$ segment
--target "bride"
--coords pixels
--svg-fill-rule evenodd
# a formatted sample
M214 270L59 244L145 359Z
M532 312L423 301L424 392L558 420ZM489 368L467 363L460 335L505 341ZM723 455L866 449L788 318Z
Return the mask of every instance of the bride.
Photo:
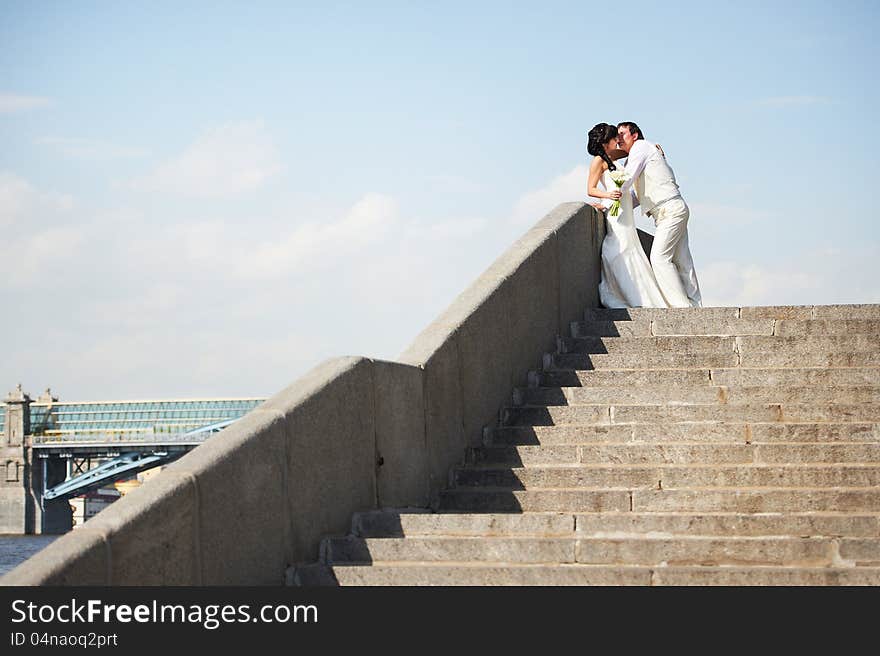
M618 216L612 216L606 211L606 235L602 245L601 281L599 287L600 302L605 308L669 307L656 281L652 268L639 240L633 216L633 201L630 192L623 197L611 177L611 171L624 168L615 164L615 160L626 156L625 152L618 149L617 127L601 122L590 130L587 151L594 156L589 169L588 186L588 196L602 199L601 208L607 210L615 200L619 200L620 210ZM602 188L597 187L601 179Z

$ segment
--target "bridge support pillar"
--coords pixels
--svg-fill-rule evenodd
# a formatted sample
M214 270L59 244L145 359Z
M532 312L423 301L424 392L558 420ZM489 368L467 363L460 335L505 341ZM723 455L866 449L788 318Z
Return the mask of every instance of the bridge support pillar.
M65 499L57 500L42 500L43 491L64 481L67 476L67 459L55 457L37 457L31 449L29 454L30 470L28 497L28 533L43 534L63 534L73 529L73 512L69 500Z
M29 396L23 392L20 383L16 390L9 393L4 402L3 430L0 434L0 533L21 534L28 532L28 467L26 435L30 432L30 416L29 407L31 400Z

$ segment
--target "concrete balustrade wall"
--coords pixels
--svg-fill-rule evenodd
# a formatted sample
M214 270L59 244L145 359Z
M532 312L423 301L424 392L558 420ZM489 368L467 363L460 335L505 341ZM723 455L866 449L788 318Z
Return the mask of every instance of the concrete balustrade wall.
M516 242L415 339L395 362L345 356L325 361L227 429L176 462L75 531L60 538L0 580L4 585L201 585L282 584L288 565L317 560L320 537L347 533L353 512L380 507L427 507L446 484L449 468L463 459L467 447L480 444L484 428L493 424L515 385L525 385L529 370L539 370L543 354L554 350L557 335L568 334L568 324L581 318L584 308L596 306L604 222L593 208L580 202L559 205Z

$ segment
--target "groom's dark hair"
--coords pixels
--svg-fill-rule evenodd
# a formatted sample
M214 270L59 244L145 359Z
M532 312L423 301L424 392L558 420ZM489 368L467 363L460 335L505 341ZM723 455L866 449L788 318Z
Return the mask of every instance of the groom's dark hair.
M644 135L638 125L633 122L622 122L617 125L618 129L623 126L626 126L631 134L638 133L638 139L644 139Z

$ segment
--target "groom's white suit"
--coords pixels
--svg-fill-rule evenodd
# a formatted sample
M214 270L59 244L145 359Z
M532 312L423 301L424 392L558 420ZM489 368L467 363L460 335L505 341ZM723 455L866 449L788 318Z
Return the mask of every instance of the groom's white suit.
M643 212L653 218L656 228L650 259L658 285L670 307L700 307L701 296L688 241L687 225L689 217L689 209L681 195L672 170L661 151L654 144L640 138L632 144L625 169L628 178L620 190L625 195L632 188Z

